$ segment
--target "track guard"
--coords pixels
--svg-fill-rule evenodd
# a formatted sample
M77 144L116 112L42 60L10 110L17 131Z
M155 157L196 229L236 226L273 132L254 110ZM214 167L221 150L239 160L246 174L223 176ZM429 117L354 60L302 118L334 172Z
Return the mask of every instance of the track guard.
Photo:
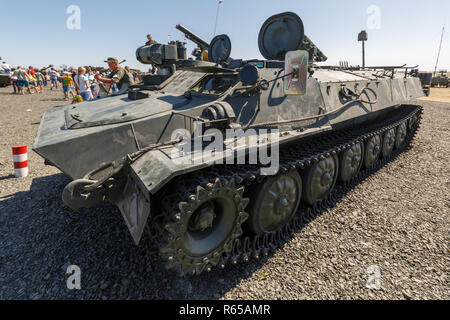
M116 204L120 211L131 234L136 245L138 245L142 236L144 230L151 211L150 202L142 193L133 180L129 178L119 199Z

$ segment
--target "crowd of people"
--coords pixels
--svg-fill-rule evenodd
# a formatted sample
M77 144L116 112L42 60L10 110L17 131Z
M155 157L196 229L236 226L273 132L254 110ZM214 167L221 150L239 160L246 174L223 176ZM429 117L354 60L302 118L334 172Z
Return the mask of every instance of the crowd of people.
M42 93L43 87L47 85L47 78L46 73L34 68L31 66L27 69L23 69L20 65L16 68L10 68L8 64L5 62L1 64L5 74L10 74L11 84L13 86L14 94L24 94L25 89L29 94Z
M10 79L13 90L12 94L24 95L25 93L32 94L39 94L43 92L44 88L48 88L51 90L57 90L62 89L65 101L72 99L73 102L89 101L97 98L102 84L110 87L111 93L118 92L120 84L108 80L107 76L108 72L93 71L90 67L80 67L76 69L70 68L58 71L54 68L45 68L40 70L31 66L24 68L21 65L16 68L12 68L4 60L1 65L1 69L3 69L3 73L9 74ZM128 85L131 85L139 81L139 75L136 71L132 71L127 65L124 69L120 68L126 75ZM117 59L114 59L114 65Z

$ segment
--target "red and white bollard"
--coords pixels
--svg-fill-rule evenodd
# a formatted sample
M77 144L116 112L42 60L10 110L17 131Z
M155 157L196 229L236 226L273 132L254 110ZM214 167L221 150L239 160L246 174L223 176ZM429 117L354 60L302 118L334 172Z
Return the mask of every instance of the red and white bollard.
M27 177L28 175L28 165L27 146L25 145L22 145L18 146L13 146L12 148L14 165L15 173L15 177L18 178Z

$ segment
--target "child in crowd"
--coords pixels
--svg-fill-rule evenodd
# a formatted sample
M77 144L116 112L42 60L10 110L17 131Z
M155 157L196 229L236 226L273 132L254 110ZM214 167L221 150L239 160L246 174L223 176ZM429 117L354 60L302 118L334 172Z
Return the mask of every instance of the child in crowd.
M69 92L72 96L72 100L75 96L73 92L73 79L68 71L64 72L62 77L63 87L64 98L65 100L69 100Z

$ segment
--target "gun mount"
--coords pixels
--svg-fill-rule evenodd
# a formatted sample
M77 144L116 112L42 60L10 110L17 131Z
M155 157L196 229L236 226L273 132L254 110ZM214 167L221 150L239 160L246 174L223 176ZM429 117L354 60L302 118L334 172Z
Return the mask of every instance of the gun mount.
M188 39L195 43L202 51L204 50L208 50L210 45L209 44L209 43L205 41L183 26L179 24L176 26L176 30L177 29L183 33L187 39Z
M310 58L309 60L312 62L324 62L328 60L328 58L306 35L304 35L303 42L302 47L301 45L301 50L305 50L309 52Z

